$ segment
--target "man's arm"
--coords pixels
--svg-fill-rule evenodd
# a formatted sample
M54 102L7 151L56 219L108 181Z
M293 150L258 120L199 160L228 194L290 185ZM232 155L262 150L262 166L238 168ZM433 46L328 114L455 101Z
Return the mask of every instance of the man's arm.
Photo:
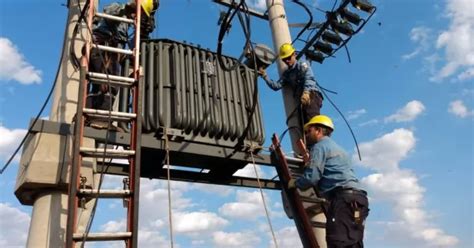
M269 78L267 74L265 69L261 68L260 68L258 72L259 72L260 76L263 78L266 83L272 90L276 91L280 90L283 86L283 79L280 79L276 82Z
M317 187L319 181L323 175L325 158L324 148L321 146L315 145L311 152L311 160L309 166L305 169L303 177L297 179L295 183L296 187L297 187L303 190L307 189L311 187Z

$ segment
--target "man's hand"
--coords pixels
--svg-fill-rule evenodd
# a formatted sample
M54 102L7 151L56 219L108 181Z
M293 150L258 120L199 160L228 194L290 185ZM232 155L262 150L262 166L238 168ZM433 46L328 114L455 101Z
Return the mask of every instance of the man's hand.
M296 187L296 180L295 178L291 178L288 183L288 189L295 189Z
M305 106L309 105L311 101L310 98L310 92L308 91L304 91L302 95L301 96L301 104Z
M262 68L259 68L258 72L260 76L262 76L264 79L267 75L266 70L265 69L261 67Z

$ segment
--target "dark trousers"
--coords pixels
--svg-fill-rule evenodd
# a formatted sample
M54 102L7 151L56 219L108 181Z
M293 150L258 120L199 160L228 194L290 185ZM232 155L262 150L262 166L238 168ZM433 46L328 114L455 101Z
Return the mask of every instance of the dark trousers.
M302 108L303 120L303 124L307 123L311 118L317 115L320 115L320 110L322 106L322 104L323 98L321 93L316 91L311 91L310 94L310 104L308 105L303 105Z
M90 82L88 86L88 94L85 107L95 109L107 110L111 109L114 103L115 97L119 90L115 87L108 87L107 83L98 83ZM116 53L103 52L95 48L91 49L89 64L89 72L95 72L102 73L112 75L120 75L120 56ZM94 37L96 44L111 46L116 47L122 47L118 44L109 44L103 41L99 37Z
M365 224L365 221L369 213L369 203L365 192L357 190L336 190L336 192L331 193L328 197L330 204L327 210L326 237L327 244L329 248L362 248Z

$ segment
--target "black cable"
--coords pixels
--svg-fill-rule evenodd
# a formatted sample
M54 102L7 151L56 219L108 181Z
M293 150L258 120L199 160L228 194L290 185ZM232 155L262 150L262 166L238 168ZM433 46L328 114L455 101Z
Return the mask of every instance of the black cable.
M311 26L313 19L312 13L311 12L305 4L300 2L299 0L291 0L295 3L299 5L304 8L304 9L308 15L309 16L309 20L308 21L302 30L298 33L296 37L292 42L293 45L295 41L298 40L301 35Z
M27 132L18 146L5 164L0 171L0 174L4 174L3 173L7 168L10 164L19 151L26 141L26 140L31 132L32 134L32 129L35 125L39 119L48 103L56 86L57 81L59 77L59 74L62 61L64 57L64 53L61 53L61 56L59 60L54 82L53 83L47 96L40 110L34 119L34 120L29 128ZM66 24L64 35L64 40L63 47L65 46L65 42L68 34L67 33L68 28Z
M339 109L333 102L330 98L325 92L323 89L322 93L323 93L325 98L327 99L340 115L342 117L348 128L349 129L355 143L357 150L360 162L361 160L362 162L360 151L357 140L350 125L343 114Z
M241 0L239 4L235 6L235 0L233 0L229 9L223 18L218 35L217 50L217 56L219 64L225 71L231 71L235 69L242 64L242 61L245 56L247 47L249 46L250 40L249 26L244 25L243 22L244 22L241 15L241 8L245 10L246 14L246 18L245 22L249 24L248 8L245 2L245 0ZM222 56L223 40L225 35L230 27L232 20L237 13L240 21L246 38L244 48L237 62L231 66L227 67L224 62Z

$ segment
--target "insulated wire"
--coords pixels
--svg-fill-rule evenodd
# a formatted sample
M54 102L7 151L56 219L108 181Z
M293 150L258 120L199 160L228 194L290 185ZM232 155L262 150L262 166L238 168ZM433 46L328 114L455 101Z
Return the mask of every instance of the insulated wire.
M55 79L45 100L37 115L35 117L31 125L28 129L25 135L20 143L7 161L0 171L0 175L1 174L5 171L26 141L30 133L32 133L32 130L35 125L40 118L52 95L56 86L59 75L61 64L65 53L61 53L61 56L59 60L55 77ZM63 47L65 46L67 35L68 26L66 25L64 33L64 40Z

